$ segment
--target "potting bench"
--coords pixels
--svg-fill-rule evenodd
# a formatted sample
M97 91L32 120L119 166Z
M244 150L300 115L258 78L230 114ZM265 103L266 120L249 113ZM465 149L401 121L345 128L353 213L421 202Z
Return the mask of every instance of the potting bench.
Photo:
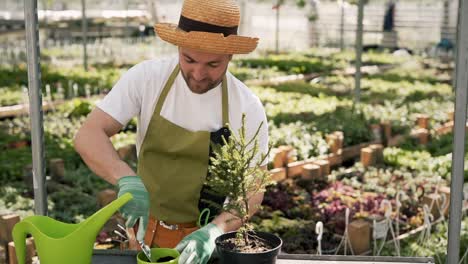
M402 264L425 263L435 263L433 258L417 257L385 257L363 256L322 256L302 254L280 254L277 261L277 264L333 264L337 263L342 264L357 264L361 263L378 264L385 264L389 263ZM136 255L137 251L104 250L103 250L95 250L94 253L92 263L101 264L131 264L136 263ZM208 263L216 264L216 261L212 261Z

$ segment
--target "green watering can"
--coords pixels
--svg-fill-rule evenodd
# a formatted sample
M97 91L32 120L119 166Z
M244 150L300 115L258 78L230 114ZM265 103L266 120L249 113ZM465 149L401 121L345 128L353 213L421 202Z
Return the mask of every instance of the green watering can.
M91 263L94 243L98 233L110 217L121 207L133 198L131 194L127 193L106 206L79 224L69 224L58 221L46 216L37 215L28 217L15 225L12 233L19 264L25 264L26 252L26 238L27 234L31 234L34 238L37 251L41 264L86 264Z

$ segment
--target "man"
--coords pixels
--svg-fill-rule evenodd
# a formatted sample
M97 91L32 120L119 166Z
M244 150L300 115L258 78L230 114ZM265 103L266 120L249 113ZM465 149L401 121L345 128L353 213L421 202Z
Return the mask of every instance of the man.
M240 221L226 221L234 217L228 213L217 214L206 226L200 226L200 212L210 207L201 201L203 196L222 204L224 198L206 196L204 184L208 169L210 152L210 142L220 143L221 136L230 137L225 125L229 123L235 132L241 127L242 112L246 114L247 137L253 136L260 123L265 122L259 134L259 147L264 154L268 148L268 131L265 112L260 101L246 86L226 70L233 54L249 53L256 48L258 39L236 35L240 19L239 8L234 0L185 0L181 15L178 25L163 23L155 25L155 31L162 39L178 46L178 56L164 60L149 60L138 64L125 73L105 98L97 104L75 137L75 147L89 167L98 175L119 188L119 196L127 192L132 194L134 198L120 210L129 228L138 223L137 239L149 245L161 247L174 247L181 252L180 263L207 263L215 247L214 240L223 233L236 230L240 227ZM134 116L138 116L137 143L138 169L135 173L126 163L121 160L108 138L115 134ZM263 194L257 194L249 200L252 215L263 199Z

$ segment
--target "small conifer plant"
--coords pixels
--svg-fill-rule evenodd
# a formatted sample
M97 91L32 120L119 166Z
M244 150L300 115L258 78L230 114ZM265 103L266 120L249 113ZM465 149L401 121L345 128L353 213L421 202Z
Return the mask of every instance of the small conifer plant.
M229 126L231 133L228 141L223 137L224 145L213 145L214 156L211 159L211 163L209 170L211 174L206 183L215 193L228 198L221 209L221 211L232 213L236 217L228 221L239 219L241 222L241 226L236 234L235 243L237 247L249 247L253 235L251 231L253 228L249 221L249 212L254 208L249 208L249 199L254 196L264 191L268 185L274 184L268 171L261 168L261 164L265 161L268 156L271 147L269 147L267 153L259 153L258 136L263 123L260 124L252 138L246 138L245 117L246 118L245 114L242 115L242 124L237 134L233 133L232 128Z

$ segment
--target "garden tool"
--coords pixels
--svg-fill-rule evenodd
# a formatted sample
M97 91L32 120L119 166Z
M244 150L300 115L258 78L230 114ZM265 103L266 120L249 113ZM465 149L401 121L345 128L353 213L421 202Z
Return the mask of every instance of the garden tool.
M128 239L128 238L118 231L116 230L114 230L114 233L118 235L123 239L125 239L122 241L127 241Z
M151 257L151 252L150 248L143 242L144 241L138 240L140 246L143 252L146 256L150 262L153 262L153 259Z
M97 235L109 218L121 207L133 198L131 194L125 194L103 208L79 224L69 224L58 221L46 216L39 215L27 217L15 225L13 231L13 239L15 244L17 259L19 264L25 264L26 259L26 237L29 233L34 237L38 255L42 264L55 264L59 263L76 264L84 264L91 263L94 243Z

